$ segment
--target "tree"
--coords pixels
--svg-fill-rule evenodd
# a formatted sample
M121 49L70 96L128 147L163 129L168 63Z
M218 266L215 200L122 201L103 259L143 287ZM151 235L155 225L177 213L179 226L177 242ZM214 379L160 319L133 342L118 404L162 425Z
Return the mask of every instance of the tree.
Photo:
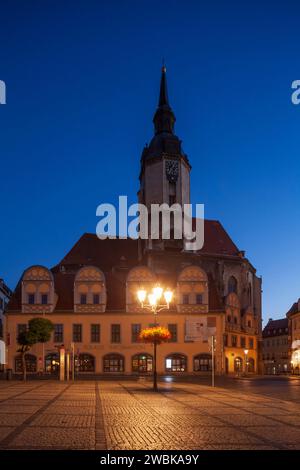
M29 321L27 330L19 333L17 341L20 347L18 351L21 355L22 366L23 372L23 380L26 381L26 354L31 348L34 344L39 343L44 343L50 340L51 334L54 328L54 327L51 321L45 318L34 318Z
M154 357L153 380L153 390L156 391L158 390L157 385L157 345L161 344L161 343L169 341L171 337L171 333L167 328L156 325L156 326L144 329L140 332L139 339L146 343L152 343L154 347Z

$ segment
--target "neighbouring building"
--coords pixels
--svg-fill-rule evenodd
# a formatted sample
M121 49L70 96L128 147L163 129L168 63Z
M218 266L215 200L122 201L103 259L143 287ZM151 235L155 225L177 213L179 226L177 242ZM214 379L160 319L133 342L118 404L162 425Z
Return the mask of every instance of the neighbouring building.
M56 325L51 341L44 346L36 344L26 356L28 372L36 373L42 365L48 373L56 373L59 367L58 349L63 344L67 351L75 343L76 367L81 373L126 374L146 374L152 372L152 345L139 343L138 337L141 329L154 323L153 315L141 309L136 296L138 288L154 286L157 282L173 290L175 295L170 310L162 310L158 316L159 324L168 327L172 334L171 341L158 347L158 373L163 374L201 374L211 371L212 359L209 331L215 331L215 369L218 374L249 372L259 372L258 351L261 345L261 279L243 251L236 246L220 222L216 220L204 220L205 240L203 248L198 251L185 251L181 240L163 240L99 239L93 234L85 233L58 264L50 269L43 266L32 266L25 270L16 288L8 308L7 331L10 336L8 351L8 366L17 373L22 370L17 350L16 337L34 316L46 316ZM182 148L181 141L174 132L175 117L167 96L166 71L163 67L161 78L159 101L154 117L154 135L149 145L144 148L141 158L139 200L148 207L153 203L190 203L190 162Z
M4 333L5 327L4 329L5 321L5 310L7 306L12 293L8 286L5 283L3 279L0 279L0 371L3 370L5 361L6 360L5 355L5 342Z
M292 373L296 374L300 374L300 299L294 303L290 309L287 314L289 325L289 342L290 350L289 348L291 368Z
M270 375L290 373L289 346L289 338L288 319L284 318L277 320L270 319L262 332L263 341L262 356L264 367L264 373Z

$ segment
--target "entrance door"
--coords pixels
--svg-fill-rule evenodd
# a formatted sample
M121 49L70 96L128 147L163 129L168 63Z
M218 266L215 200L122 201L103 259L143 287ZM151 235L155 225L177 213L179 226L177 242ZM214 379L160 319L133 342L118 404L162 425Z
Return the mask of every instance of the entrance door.
M133 372L137 372L142 373L152 372L152 364L153 360L151 355L147 354L138 354L132 357L132 368Z
M59 368L60 364L59 359L59 354L57 353L51 353L45 356L45 369L46 373L57 375L59 374Z

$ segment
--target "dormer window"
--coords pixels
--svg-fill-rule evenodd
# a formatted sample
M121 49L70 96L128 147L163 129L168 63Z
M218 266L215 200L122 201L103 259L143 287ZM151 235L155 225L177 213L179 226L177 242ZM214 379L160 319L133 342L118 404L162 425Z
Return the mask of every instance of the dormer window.
M82 305L86 305L87 303L87 295L85 294L81 294L80 297L80 304Z
M48 294L42 294L41 297L41 304L43 305L47 305L48 303Z
M35 304L35 294L30 293L29 295L28 293L28 304L32 305Z

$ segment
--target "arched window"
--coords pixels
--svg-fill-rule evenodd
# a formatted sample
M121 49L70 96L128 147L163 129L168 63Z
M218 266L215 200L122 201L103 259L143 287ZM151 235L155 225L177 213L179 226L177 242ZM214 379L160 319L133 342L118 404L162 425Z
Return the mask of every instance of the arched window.
M25 354L26 370L26 371L30 373L34 373L37 372L37 359L35 355L29 354ZM15 359L15 372L23 372L22 360L21 356L17 356Z
M238 283L236 278L233 276L231 276L228 281L228 294L231 293L235 293L237 294L238 287Z
M45 370L47 373L56 374L59 372L60 362L59 354L57 353L50 353L45 356Z
M234 361L234 371L238 373L242 372L243 370L243 362L242 358L238 357L236 357Z
M135 372L143 373L152 372L153 366L153 359L151 355L149 354L145 353L143 354L137 354L132 357L132 371Z
M211 371L212 369L212 359L211 354L200 354L194 357L193 366L195 372L204 372Z
M165 367L167 372L185 372L187 369L187 358L185 355L181 354L174 354L167 356L165 360Z
M122 355L118 354L108 354L103 357L103 371L106 372L124 372L124 358Z
M86 353L82 353L78 355L80 356L75 356L75 367L78 372L95 372L95 359L93 355Z

